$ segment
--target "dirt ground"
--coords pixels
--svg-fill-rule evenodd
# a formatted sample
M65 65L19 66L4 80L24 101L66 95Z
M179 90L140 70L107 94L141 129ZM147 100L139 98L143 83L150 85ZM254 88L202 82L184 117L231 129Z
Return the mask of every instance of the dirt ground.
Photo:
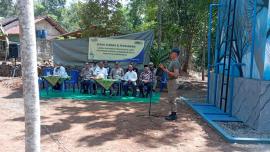
M244 151L253 152L270 152L270 145L254 145L232 144L226 142L214 131L197 115L183 103L179 105L179 111L178 115L179 119L175 122L168 122L164 120L163 116L167 114L169 108L166 102L167 93L162 93L160 103L154 105L152 110L154 115L160 117L147 117L148 104L136 103L112 103L92 101L82 101L58 99L50 100L41 100L42 138L42 151L47 152L233 152L240 152ZM21 83L20 79L11 80L7 78L0 78L0 138L1 152L19 152L24 151L24 116ZM179 95L197 100L204 100L206 89L205 82L201 82L193 79L189 79L180 86Z

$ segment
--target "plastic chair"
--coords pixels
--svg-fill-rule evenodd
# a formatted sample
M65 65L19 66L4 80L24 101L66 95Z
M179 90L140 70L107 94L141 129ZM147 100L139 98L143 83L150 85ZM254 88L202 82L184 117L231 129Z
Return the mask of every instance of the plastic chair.
M150 89L148 93L148 86L146 85L143 86L143 94L146 96L144 97L149 97L149 95L152 95L153 89L153 83L150 84ZM141 95L141 92L140 93ZM145 93L146 93L146 94L145 95Z
M63 83L70 85L68 86L72 85L73 89L73 92L75 92L75 85L77 85L78 90L79 88L79 71L77 70L71 70L70 74L71 78L71 80L67 80Z
M126 88L128 93L130 90L131 89L132 92L132 96L134 96L135 97L137 95L137 88L138 87L137 84L135 86L132 86L132 84L126 84L126 85L124 84L125 82L122 84L123 92L125 92ZM134 88L133 88L134 87ZM134 90L133 90L134 89Z
M161 93L166 86L167 86L168 78L168 74L164 72L162 75L160 85L160 91Z
M42 76L46 76L53 75L53 69L51 68L44 68L42 71Z
M43 88L43 80L40 78L38 78L39 91L40 90Z
M48 86L47 82L43 80L39 77L38 78L39 92L40 95L40 91L45 88L46 90L47 96L48 94Z

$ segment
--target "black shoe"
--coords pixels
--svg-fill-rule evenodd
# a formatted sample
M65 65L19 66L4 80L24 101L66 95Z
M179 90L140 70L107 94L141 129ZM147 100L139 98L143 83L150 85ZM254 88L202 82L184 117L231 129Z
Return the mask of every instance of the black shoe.
M165 117L165 120L169 121L173 121L177 120L177 115L175 114L170 114L170 115Z

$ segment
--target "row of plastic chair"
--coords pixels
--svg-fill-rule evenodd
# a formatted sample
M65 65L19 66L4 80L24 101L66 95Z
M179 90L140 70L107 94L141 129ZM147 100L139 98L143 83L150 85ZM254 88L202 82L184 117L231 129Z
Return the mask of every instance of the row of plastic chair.
M71 70L69 74L68 74L71 78L70 80L66 80L63 82L66 89L67 85L68 86L70 87L71 85L73 89L73 93L75 91L75 87L77 87L79 90L79 71L77 70ZM42 71L42 76L46 76L53 75L53 68L44 68ZM41 85L45 82L41 79L39 79L39 84ZM48 86L47 84L46 87ZM46 89L47 91L47 88Z
M71 85L74 93L76 86L78 90L79 88L79 71L77 70L71 70L69 74L69 76L72 78L69 80L64 81L65 85L65 88L68 84L69 88ZM163 73L161 78L160 85L160 92L164 91L163 90L167 85L168 79L168 75L165 73ZM42 71L42 76L46 76L53 75L53 68L44 68ZM42 80L39 80L39 84L43 83Z

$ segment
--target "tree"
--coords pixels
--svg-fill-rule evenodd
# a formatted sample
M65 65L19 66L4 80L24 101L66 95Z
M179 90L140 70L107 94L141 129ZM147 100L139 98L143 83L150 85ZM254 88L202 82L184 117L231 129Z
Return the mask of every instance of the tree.
M17 14L16 3L13 2L15 1L9 0L0 0L0 18L3 17L3 18L8 17L9 17L13 16Z
M24 103L25 119L25 152L40 152L40 106L38 88L38 82L37 77L38 79L37 66L37 60L36 43L35 30L34 13L33 0L18 0L19 12L20 29L21 35L20 34L21 51L21 56L22 68L23 90Z
M94 0L90 0L86 3L80 3L80 10L79 14L81 23L81 26L84 31L83 36L85 37L96 36L103 37L115 35L119 34L121 31L121 29L125 29L125 23L126 23L123 11L122 12L122 7L118 0L102 0L98 1Z
M67 8L63 10L62 14L62 18L61 23L63 26L64 27L69 31L74 31L80 29L80 15L79 17L80 4L78 3L74 3L72 4Z
M62 16L62 13L65 8L66 0L40 0L35 2L35 16L39 16L48 15L52 17L58 21L60 21Z
M65 13L67 9L65 8L66 0L37 0L39 1L35 1L34 5L35 11L35 16L49 16L53 18L55 20L59 22L62 26L67 27L63 20L68 20L65 18L69 18L69 16L65 16L67 14ZM65 15L63 15L64 13Z

